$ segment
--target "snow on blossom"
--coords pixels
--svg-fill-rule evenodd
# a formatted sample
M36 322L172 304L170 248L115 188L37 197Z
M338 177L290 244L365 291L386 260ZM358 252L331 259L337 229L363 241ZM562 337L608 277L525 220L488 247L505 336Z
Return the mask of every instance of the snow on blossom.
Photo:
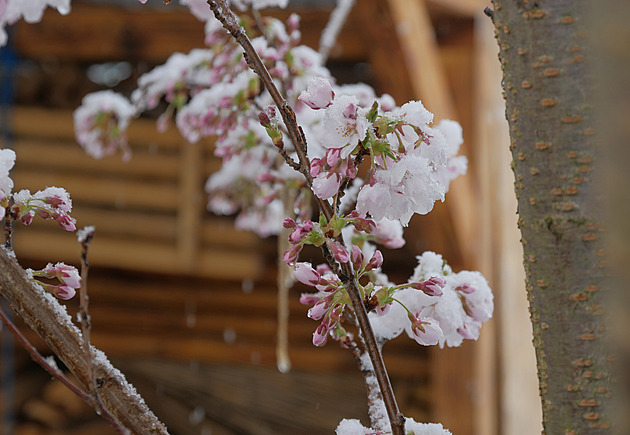
M9 204L8 197L13 187L13 180L9 177L9 172L14 165L16 156L14 151L10 149L0 149L0 219L4 218L5 210Z
M231 0L230 3L242 11L245 11L251 8L252 9L256 10L273 7L286 8L289 0Z
M398 249L405 245L406 242L403 237L403 228L400 222L401 221L384 218L376 222L376 229L369 235L369 239L381 244L390 249Z
M372 429L364 427L359 420L353 419L343 419L337 427L335 431L336 435L367 435L375 433Z
M424 105L419 101L409 101L399 108L392 110L391 117L393 118L418 127L430 124L433 120L434 115L424 107Z
M76 230L76 220L69 215L72 210L72 202L68 193L63 188L53 187L47 187L47 188L32 195L29 190L22 190L13 195L12 215L21 220L25 225L29 225L32 221L35 215L37 215L44 219L54 219L61 228L68 231L72 231Z
M458 347L464 339L478 339L480 326L492 316L493 308L493 295L485 279L479 272L463 271L455 274L443 260L441 256L432 252L427 252L417 257L419 263L409 281L408 286L397 291L394 296L399 303L394 303L386 313L371 312L369 316L376 335L383 339L393 339L405 331L409 337L424 345L436 343L442 346ZM422 287L440 286L440 291L428 291Z
M327 107L331 104L335 94L328 79L320 77L314 77L309 81L307 89L301 93L298 99L313 109L322 109Z
M83 98L81 106L74 111L74 123L75 135L78 142L91 157L98 159L113 154L120 149L123 153L123 159L130 158L130 153L125 132L131 119L135 114L134 108L126 98L110 90L88 94Z
M367 109L360 108L358 99L354 96L340 95L334 99L331 105L326 109L322 125L322 133L321 142L323 146L329 149L334 148L341 148L341 158L347 158L358 144L361 141L365 138L370 122L366 119Z
M137 110L153 109L158 105L162 97L166 97L166 101L170 103L177 97L176 90L180 82L185 82L187 88L193 88L197 86L208 86L212 83L209 66L214 58L214 52L208 49L194 49L187 53L173 53L164 64L156 67L147 73L143 74L138 80L138 88L132 94L131 99Z
M403 226L407 226L410 219L414 213L425 214L431 211L435 201L444 199L445 189L437 180L428 160L415 152L402 155L399 161L389 164L387 170L376 170L370 183L363 186L357 197L357 212L364 214L369 213L376 221L385 218L400 221Z
M430 423L420 423L415 421L411 418L406 418L405 423L405 435L451 435L451 432L443 427L442 424ZM353 419L343 419L336 428L336 435L374 435L382 432L370 428L364 427L359 420Z
M450 182L459 176L464 175L467 171L467 158L464 156L456 156L463 141L462 129L459 123L449 120L442 120L435 129L441 132L444 136L446 144L445 150L447 160L446 165L436 168L436 175L440 183L446 187L446 192L448 192Z
M290 49L286 57L291 60L287 64L290 74L291 81L286 88L287 94L287 99L292 100L297 99L300 93L307 88L309 82L312 78L317 77L327 78L333 80L328 69L322 63L322 59L320 54L311 48L304 45L299 45Z
M258 80L252 71L246 70L239 74L233 82L211 87L203 90L193 96L189 103L179 110L176 117L177 128L187 140L192 143L196 142L202 137L225 134L230 129L239 125L238 115L240 111L246 111L249 107L249 103L242 98L250 91L250 83Z
M405 423L405 435L451 435L452 433L448 430L443 427L442 424L434 423L422 423L414 421L412 418L406 418Z
M4 46L7 41L7 34L4 26L13 24L22 18L29 23L39 22L43 15L44 11L48 6L56 8L63 16L70 12L70 0L0 0L0 46Z

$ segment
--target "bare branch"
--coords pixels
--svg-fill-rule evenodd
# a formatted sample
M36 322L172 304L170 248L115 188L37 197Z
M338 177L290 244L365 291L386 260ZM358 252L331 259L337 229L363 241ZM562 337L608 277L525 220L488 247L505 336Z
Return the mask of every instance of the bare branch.
M89 383L89 364L82 350L82 334L74 325L62 306L52 296L37 286L33 286L15 259L10 258L4 250L0 248L0 274L4 277L0 282L0 292L9 302L15 311L48 345L85 388ZM122 425L136 434L168 434L165 425L158 420L132 386L127 382L123 374L112 366L102 352L92 347L95 358L93 364L100 398L103 405Z

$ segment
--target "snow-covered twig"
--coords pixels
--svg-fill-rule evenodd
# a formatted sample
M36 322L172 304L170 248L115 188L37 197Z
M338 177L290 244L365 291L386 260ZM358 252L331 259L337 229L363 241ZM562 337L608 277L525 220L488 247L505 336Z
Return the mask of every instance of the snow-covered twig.
M335 44L339 33L346 21L348 16L356 0L338 0L337 5L331 14L328 23L322 32L320 40L319 53L322 58L322 63L325 63L329 55L331 50Z

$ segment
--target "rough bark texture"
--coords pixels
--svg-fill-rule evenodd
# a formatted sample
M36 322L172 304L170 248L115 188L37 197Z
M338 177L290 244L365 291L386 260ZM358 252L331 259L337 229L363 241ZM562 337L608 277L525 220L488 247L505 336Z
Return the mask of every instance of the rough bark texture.
M593 182L593 165L598 161L592 100L592 86L589 74L589 58L586 54L587 28L581 12L582 0L528 0L510 1L494 0L494 20L504 77L503 83L510 129L514 173L530 310L533 326L545 433L550 435L603 434L612 432L610 418L606 411L610 385L609 358L602 319L606 264L598 242L602 229L598 214L599 197Z
M5 251L0 249L0 293L11 305L14 310L39 336L43 338L53 351L73 373L83 386L84 391L88 390L89 366L82 348L81 332L71 323L65 314L59 312L54 303L46 299L29 282L24 271L14 259L8 257ZM166 427L156 418L130 384L128 384L123 375L105 360L97 358L94 362L95 373L99 396L103 406L107 409L127 428L134 434L168 434Z

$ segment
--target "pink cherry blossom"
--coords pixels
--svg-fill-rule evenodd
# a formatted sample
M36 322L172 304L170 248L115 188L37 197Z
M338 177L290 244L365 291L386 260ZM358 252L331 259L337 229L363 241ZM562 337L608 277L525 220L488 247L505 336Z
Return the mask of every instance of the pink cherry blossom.
M322 109L331 105L335 94L330 84L329 79L321 77L314 77L309 81L307 89L301 93L298 99L313 109Z
M409 318L412 324L413 337L415 341L424 346L434 345L438 343L440 339L442 339L444 335L442 330L436 320L431 318L409 315Z

